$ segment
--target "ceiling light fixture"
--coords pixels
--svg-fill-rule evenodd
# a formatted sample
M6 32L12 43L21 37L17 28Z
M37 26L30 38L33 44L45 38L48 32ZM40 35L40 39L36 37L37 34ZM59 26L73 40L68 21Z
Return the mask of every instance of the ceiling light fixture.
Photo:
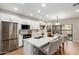
M14 8L15 11L19 10L17 9L19 8Z
M33 13L30 13L30 16L33 16Z
M44 3L43 2L42 7L45 7L47 5Z
M42 19L42 17L39 18Z
M60 25L60 23L58 21L58 15L57 17L57 23L56 21L55 25Z
M40 10L37 10L38 13L40 13Z
M60 25L60 23L55 23L55 25Z
M79 9L78 9L76 10L75 11L75 12L79 12Z
M48 17L48 15L45 16Z

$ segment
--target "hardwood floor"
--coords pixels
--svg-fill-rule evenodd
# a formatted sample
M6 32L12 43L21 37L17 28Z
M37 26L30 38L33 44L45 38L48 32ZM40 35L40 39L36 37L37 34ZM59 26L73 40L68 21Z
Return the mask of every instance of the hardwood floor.
M6 54L4 55L23 55L23 48L20 48L16 50Z
M65 50L64 49L65 53L61 55L79 55L79 42L75 42L67 41L69 42L65 42L64 46ZM23 55L23 48L21 48L19 49L14 51L6 54L4 55Z
M67 41L69 42L65 43L65 55L79 55L79 42L75 42Z

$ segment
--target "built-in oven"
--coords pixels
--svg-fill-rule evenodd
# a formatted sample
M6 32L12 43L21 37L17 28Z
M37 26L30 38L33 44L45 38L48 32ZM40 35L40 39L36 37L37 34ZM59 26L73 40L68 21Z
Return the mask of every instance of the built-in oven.
M23 39L31 38L31 35L29 34L25 34L27 35L23 35Z
M27 35L23 35L23 39L31 38L31 35L29 34L25 34ZM24 40L22 42L24 47Z

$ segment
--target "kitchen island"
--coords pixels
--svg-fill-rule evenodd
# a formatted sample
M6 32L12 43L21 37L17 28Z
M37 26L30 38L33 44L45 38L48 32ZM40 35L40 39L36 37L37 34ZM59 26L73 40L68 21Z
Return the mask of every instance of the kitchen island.
M38 49L39 49L43 46L47 44L51 41L55 40L56 39L60 36L62 35L57 35L53 37L45 37L38 39L34 38L34 37L26 39L24 39L24 43L23 52L24 55L38 55L39 54Z

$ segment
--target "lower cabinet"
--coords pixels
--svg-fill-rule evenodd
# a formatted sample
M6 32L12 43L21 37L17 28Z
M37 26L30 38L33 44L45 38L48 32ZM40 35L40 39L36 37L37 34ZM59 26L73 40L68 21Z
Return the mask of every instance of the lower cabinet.
M26 55L38 55L39 53L39 49L33 45L25 41L24 41L23 54Z

